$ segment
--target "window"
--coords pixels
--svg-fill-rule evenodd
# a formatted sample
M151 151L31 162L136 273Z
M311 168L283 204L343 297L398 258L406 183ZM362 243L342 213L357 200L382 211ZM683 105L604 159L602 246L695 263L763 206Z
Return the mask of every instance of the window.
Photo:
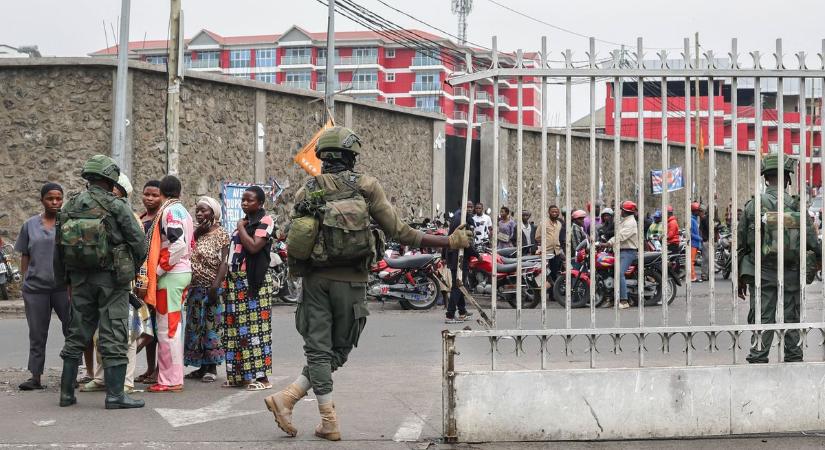
M755 140L749 140L748 143L748 150L755 151L756 149L756 144Z
M800 145L798 144L793 144L792 146L792 150L793 154L798 155L800 150Z
M412 89L415 91L436 91L441 89L440 84L440 80L439 73L435 72L420 72L416 74L416 79Z
M230 68L243 68L250 67L251 50L234 50L230 51Z
M413 66L433 66L442 65L442 63L439 59L439 55L438 51L426 50L418 50L413 60Z
M272 49L262 49L256 50L256 67L274 67L275 65L276 52L274 48Z
M249 73L235 73L237 74L232 74L233 77L249 79L251 79L251 74Z
M416 108L421 109L427 111L436 112L440 112L439 98L436 96L424 96L416 98Z
M219 52L215 51L211 51L209 52L197 52L194 59L191 60L191 68L220 68L220 57Z
M394 73L387 73L386 76L386 81L389 82L395 82L396 80L396 74Z
M318 71L317 74L317 83L321 84L326 82L326 71Z
M385 52L385 57L388 58L395 58L396 56L396 54L395 49L386 49Z
M362 71L353 73L352 88L354 90L360 90L377 89L377 82L378 76L377 71Z
M308 81L311 79L311 75L309 71L297 71L293 72L286 72L285 77L286 81Z
M309 64L311 59L311 49L306 47L296 47L294 48L286 48L284 56L281 60L280 65L290 65Z
M260 73L256 74L256 79L263 82L270 83L276 83L276 74L274 73Z
M168 57L166 56L149 56L146 58L146 62L157 65L166 65L167 63Z
M184 57L184 67L188 69L192 67L192 58L191 54L185 54Z
M769 143L769 152L772 153L777 153L779 148L778 143Z
M354 48L352 54L352 64L377 64L377 48L371 47L365 47L363 48Z

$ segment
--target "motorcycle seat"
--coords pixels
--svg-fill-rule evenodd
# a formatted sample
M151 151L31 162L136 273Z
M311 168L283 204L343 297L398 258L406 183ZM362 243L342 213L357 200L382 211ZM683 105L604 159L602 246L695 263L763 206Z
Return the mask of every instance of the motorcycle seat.
M644 255L644 262L646 265L655 262L656 260L661 258L661 252L645 252Z
M389 267L397 269L413 269L423 267L430 263L438 257L437 255L427 254L421 254L419 255L403 256L395 258L383 258Z
M516 250L518 250L514 247L505 247L507 248L502 248L498 250L498 254L504 257L508 257L508 258L512 257L516 255Z
M538 261L542 258L541 257L540 255L532 255L528 256L524 256L520 259L525 262L530 261ZM502 257L501 259L503 264L512 264L517 263L518 259L519 258ZM548 260L550 259L549 257Z
M497 269L498 273L502 273L507 274L516 273L517 269L517 262L507 264L501 264L497 265ZM536 266L535 262L523 262L522 267L523 271L529 268L535 267Z

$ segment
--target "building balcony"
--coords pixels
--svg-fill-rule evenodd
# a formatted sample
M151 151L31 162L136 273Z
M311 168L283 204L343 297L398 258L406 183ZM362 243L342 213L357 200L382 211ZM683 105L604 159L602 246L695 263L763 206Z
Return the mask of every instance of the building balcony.
M287 80L282 83L282 85L288 87L298 89L311 90L315 90L315 83L310 80Z
M378 59L377 55L370 55L368 56L337 56L335 59L335 66L359 66L378 65ZM327 63L327 59L325 56L316 58L315 66L325 67Z
M502 95L498 95L498 108L500 109L509 110L511 107L508 100L506 96Z
M458 103L467 104L469 103L469 97L468 90L463 87L455 87L453 90L453 98L454 102Z
M303 55L301 56L284 56L280 58L280 62L279 66L305 66L312 65L312 57L309 55Z
M428 68L444 68L444 63L439 59L431 57L413 57L411 68L415 69Z
M434 93L438 94L442 93L441 82L416 82L412 84L411 94L426 94L430 95Z
M486 114L477 114L475 118L474 125L479 125L486 122L490 122L491 118Z
M190 61L186 63L186 69L200 70L207 69L220 70L220 61L217 59L196 59Z
M336 91L345 91L348 93L355 91L378 91L378 84L377 80L370 80L366 81L362 81L340 82L336 83L335 88Z
M477 91L475 97L475 104L480 107L491 107L493 104L490 96L487 92L481 91Z
M440 105L424 105L418 106L417 104L416 109L427 112L437 113L441 114L442 113L442 109Z
M462 128L466 128L468 125L467 113L464 111L454 111L452 116L451 123L456 127Z

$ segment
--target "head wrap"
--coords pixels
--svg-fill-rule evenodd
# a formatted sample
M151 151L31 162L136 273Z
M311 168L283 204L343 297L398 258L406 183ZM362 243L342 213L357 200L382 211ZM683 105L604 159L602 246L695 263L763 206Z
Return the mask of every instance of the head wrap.
M51 191L58 191L62 193L64 192L62 186L56 183L50 182L46 182L42 187L40 191L40 198L43 199L48 192Z
M209 207L213 212L215 222L220 222L222 215L222 211L220 203L215 199L211 197L205 196L201 196L197 202L198 205L203 204Z

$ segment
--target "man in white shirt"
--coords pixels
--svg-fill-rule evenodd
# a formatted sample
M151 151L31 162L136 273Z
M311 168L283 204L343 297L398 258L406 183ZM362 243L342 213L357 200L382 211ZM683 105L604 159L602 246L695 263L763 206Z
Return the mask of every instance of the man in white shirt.
M474 227L475 243L478 244L488 239L492 228L492 221L489 215L484 212L484 208L483 203L479 202L475 204L473 217Z

